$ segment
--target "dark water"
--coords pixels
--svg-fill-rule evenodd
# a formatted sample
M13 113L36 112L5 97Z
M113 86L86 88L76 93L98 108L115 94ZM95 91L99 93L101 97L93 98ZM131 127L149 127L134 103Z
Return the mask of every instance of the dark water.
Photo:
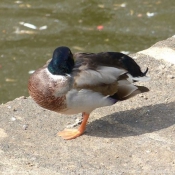
M125 51L130 53L139 51L147 48L156 42L167 38L175 34L175 24L174 20L175 14L175 0L129 0L125 1L119 0L109 0L111 1L104 0L100 1L96 0L81 0L77 1L67 0L39 0L35 1L29 0L21 1L1 0L0 3L0 64L0 104L8 101L23 95L28 97L27 84L30 70L34 70L43 65L52 55L52 51L58 46L65 45L70 47L73 52L82 51L92 52L109 51Z

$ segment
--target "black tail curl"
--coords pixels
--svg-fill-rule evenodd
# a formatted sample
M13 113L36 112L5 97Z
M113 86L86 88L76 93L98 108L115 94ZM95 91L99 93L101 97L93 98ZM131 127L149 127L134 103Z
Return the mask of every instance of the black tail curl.
M145 72L143 72L143 76L147 76L146 75L148 71L148 66Z

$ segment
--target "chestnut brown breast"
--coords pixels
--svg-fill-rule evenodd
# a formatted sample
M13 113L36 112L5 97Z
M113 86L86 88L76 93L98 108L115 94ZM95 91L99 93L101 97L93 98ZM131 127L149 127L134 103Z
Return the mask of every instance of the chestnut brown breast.
M55 89L58 89L60 85L60 83L53 81L43 69L40 69L33 73L29 79L28 86L29 93L36 103L42 107L53 111L58 112L66 108L66 102L65 104L66 96L64 95L60 96L56 96L55 93Z

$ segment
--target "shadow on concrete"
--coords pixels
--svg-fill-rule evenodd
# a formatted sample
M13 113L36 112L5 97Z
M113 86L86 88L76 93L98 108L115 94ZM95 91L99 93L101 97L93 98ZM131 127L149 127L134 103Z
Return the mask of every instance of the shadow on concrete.
M139 135L156 131L166 128L174 124L175 124L175 102L171 102L173 103L165 104L159 104L152 106L147 106L137 109L130 110L119 112L114 113L111 115L106 116L90 123L87 126L86 132L85 134L97 137L114 138L125 137Z

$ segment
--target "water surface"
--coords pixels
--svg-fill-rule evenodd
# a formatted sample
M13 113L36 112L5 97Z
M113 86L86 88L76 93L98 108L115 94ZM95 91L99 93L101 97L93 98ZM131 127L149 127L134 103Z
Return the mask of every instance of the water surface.
M44 0L39 0L35 1L29 0L22 1L0 0L0 30L1 34L0 41L0 104L8 101L23 95L28 97L27 84L29 75L29 71L34 70L43 65L52 55L53 50L58 46L65 45L71 48L72 52L84 52L119 51L123 51L127 53L133 53L147 48L156 42L167 38L175 34L175 25L174 21L175 11L175 1L171 0L167 1L163 0L129 0L125 1L119 0L104 0L100 1L96 0L82 0L78 1L66 0L52 0L48 1ZM24 26L24 22L35 26L28 25Z

